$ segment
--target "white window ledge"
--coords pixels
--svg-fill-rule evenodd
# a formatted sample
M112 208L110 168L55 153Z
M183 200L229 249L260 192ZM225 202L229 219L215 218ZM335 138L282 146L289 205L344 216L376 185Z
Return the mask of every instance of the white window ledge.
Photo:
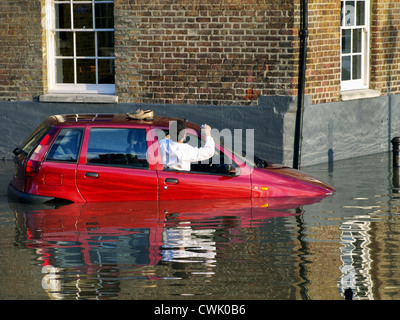
M39 99L40 102L49 102L70 103L118 103L118 96L113 95L99 94L77 94L57 93L51 94L41 95Z
M379 97L381 93L377 90L367 89L359 89L361 90L356 90L342 91L341 94L341 100L344 101L354 100L359 99L370 98Z

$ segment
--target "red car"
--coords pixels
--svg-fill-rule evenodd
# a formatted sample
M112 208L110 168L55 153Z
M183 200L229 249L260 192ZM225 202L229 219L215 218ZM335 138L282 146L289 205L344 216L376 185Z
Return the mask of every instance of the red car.
M70 115L55 115L46 119L21 146L13 151L15 155L15 172L9 187L9 196L25 202L45 202L53 200L65 200L77 202L196 199L291 197L317 197L331 194L335 191L331 186L299 171L257 159L249 161L216 143L214 157L208 162L192 163L190 171L174 171L163 167L157 141L168 134L170 122L178 119L162 117L154 117L150 120L133 120L124 114L72 114ZM201 143L200 126L187 122L189 143Z

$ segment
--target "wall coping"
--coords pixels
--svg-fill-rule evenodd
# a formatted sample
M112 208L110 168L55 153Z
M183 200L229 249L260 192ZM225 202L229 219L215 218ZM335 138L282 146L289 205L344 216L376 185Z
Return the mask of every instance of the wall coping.
M361 89L357 90L341 91L341 100L344 101L354 100L359 99L370 98L379 97L380 95L380 91L371 89Z
M75 103L107 103L111 104L118 103L118 96L113 95L99 94L78 94L72 93L74 94L68 93L52 93L50 94L46 94L39 97L40 102Z

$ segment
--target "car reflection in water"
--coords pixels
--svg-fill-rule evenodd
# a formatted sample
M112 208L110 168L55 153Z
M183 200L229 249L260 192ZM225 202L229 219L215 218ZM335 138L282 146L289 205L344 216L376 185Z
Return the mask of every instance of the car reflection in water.
M202 200L167 201L142 201L114 203L74 203L66 205L41 208L14 203L9 203L15 212L20 241L29 248L34 249L41 263L43 276L42 286L52 299L73 298L117 298L121 293L120 282L127 279L153 280L181 278L196 275L211 277L217 264L217 249L220 255L222 247L216 245L217 242L226 241L226 245L240 241L240 237L234 237L234 230L259 226L275 217L301 214L301 205L309 205L319 201L323 198L290 198ZM195 264L193 270L182 272L182 264ZM170 263L169 273L154 266ZM132 275L131 269L138 270Z

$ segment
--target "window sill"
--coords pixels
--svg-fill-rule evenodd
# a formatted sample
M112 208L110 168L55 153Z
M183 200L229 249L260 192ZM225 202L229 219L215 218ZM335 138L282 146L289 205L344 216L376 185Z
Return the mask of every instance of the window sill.
M81 94L53 93L49 93L51 94L41 95L39 99L40 102L46 102L69 103L96 103L113 104L118 103L118 96L113 95L99 94Z
M377 90L367 89L359 89L361 90L356 90L342 91L341 94L341 100L344 101L354 100L359 99L370 98L379 97L381 93Z

